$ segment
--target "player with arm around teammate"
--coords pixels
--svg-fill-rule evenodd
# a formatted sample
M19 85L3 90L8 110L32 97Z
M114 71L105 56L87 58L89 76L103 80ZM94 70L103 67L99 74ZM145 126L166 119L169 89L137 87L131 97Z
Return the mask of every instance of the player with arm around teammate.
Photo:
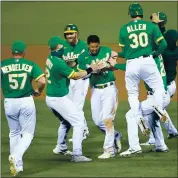
M115 156L115 151L120 152L121 148L120 137L121 139L121 134L118 132L114 130L114 121L116 113L118 102L118 94L117 96L118 91L115 84L115 77L113 71L109 71L101 70L101 71L93 73L91 73L90 80L90 85L92 89L91 102L91 106L92 118L94 122L99 128L101 131L105 133L105 138L103 147L104 149L104 153L97 158L102 159L107 159ZM100 46L100 40L98 36L96 35L90 35L87 39L88 46L88 50L79 57L78 62L78 69L81 70L85 70L87 67L87 65L91 65L93 63L97 63L97 65L102 61L107 61L113 53L111 49L105 46Z
M40 96L45 86L45 79L44 74L39 66L33 62L29 60L24 58L26 46L23 42L19 41L15 41L12 45L12 58L6 59L1 62L1 84L2 90L4 97L4 102L5 114L8 122L10 133L9 132L10 146L10 154L9 158L10 166L10 171L13 176L16 176L19 172L23 171L23 161L22 159L25 152L30 145L33 138L35 129L36 121L36 110L33 98L33 96ZM32 84L32 80L35 80L38 84L38 88L34 91Z
M69 96L69 87L70 79L76 80L86 76L86 75L90 74L93 70L97 70L97 66L93 64L93 68L89 67L84 71L80 72L76 72L66 64L66 63L62 58L63 53L63 49L62 40L57 36L56 36L49 39L48 43L51 53L48 57L46 63L47 88L46 91L46 101L47 105L52 111L60 120L60 128L59 136L62 137L61 141L63 142L59 143L61 153L66 153L67 149L67 146L65 138L66 134L66 129L70 129L71 125L73 128L73 144L72 161L77 162L87 162L92 160L86 157L82 155L82 145L84 126L84 115L83 111L78 109L76 105Z
M85 41L79 39L78 35L79 35L78 27L74 24L69 24L65 26L64 31L64 36L65 38L63 46L64 45L63 59L65 60L69 67L73 68L76 72L78 71L77 68L77 61L79 56L87 49L87 45ZM84 104L89 85L89 79L83 80L82 79L76 80L70 79L69 90L69 96L80 110L83 111ZM55 154L59 154L60 150L59 142L60 143L61 142L61 138L59 134L58 135L57 144L53 151ZM84 137L82 138L86 139L87 135L89 135L89 130L87 124L86 119L84 120L85 126L85 127L83 135ZM58 132L60 132L60 128L59 126ZM72 139L69 139L69 141L72 141ZM69 131L69 129L66 130Z
M148 86L154 90L154 109L159 111L161 114L161 119L165 121L165 114L163 111L163 101L165 92L162 79L160 75L154 60L152 56L157 56L163 52L167 46L166 42L159 29L156 24L142 20L143 16L143 12L142 7L138 3L134 3L129 6L129 14L133 20L125 25L120 29L120 45L123 49L127 61L126 64L126 73L125 75L126 87L128 94L128 99L131 110L125 115L129 114L131 119L127 119L128 132L129 142L129 149L119 155L124 156L142 152L139 142L138 135L138 124L144 120L140 107L140 103L138 99L139 90L138 86L141 79L146 82ZM159 48L154 52L152 52L152 48L153 40L159 44ZM147 134L149 133L147 128L144 129Z

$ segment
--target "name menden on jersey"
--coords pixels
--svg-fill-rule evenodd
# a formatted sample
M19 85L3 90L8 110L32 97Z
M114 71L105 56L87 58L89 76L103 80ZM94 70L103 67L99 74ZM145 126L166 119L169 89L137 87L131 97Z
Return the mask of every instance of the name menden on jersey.
M30 73L32 70L33 66L25 64L13 64L9 65L6 66L2 67L1 68L1 69L4 74L14 71L25 71Z
M146 30L146 24L133 24L135 25L128 26L127 29L128 33L129 33L140 30Z

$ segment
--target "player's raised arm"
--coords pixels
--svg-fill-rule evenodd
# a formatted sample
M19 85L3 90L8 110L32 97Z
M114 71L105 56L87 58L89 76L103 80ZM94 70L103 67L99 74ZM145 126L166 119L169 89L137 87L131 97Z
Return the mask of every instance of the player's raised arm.
M157 25L154 25L153 34L153 39L158 45L158 46L157 50L153 52L153 57L155 57L159 55L164 53L164 52L167 47L167 43L163 36L162 35L160 30Z

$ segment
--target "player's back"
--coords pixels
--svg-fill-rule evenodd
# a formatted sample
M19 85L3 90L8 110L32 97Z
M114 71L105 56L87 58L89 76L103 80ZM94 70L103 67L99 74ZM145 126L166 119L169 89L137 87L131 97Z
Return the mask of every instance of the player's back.
M49 55L46 62L46 68L47 86L47 96L58 97L64 96L64 95L68 94L69 90L68 88L70 81L69 79L72 69L68 67L66 63L62 58L58 58L54 56Z
M121 40L123 44L125 55L126 60L127 59L131 59L139 57L144 55L147 56L151 55L152 53L152 47L153 41L160 40L158 39L162 36L160 31L156 25L150 22L146 21L139 19L141 20L134 20L123 26L120 33L122 38ZM122 45L122 44L120 45L121 47Z
M35 73L34 69L36 64L29 60L22 58L18 59L12 58L8 58L10 59L6 59L1 62L1 80L2 90L5 98L17 98L30 96L33 92L32 81L35 75L34 73Z

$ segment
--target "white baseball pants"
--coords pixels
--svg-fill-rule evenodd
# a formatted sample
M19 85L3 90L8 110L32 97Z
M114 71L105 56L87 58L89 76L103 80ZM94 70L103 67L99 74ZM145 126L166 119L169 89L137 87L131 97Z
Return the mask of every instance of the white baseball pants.
M46 97L46 102L48 107L53 110L54 113L57 117L57 113L59 115L59 119L61 119L61 117L70 124L73 128L73 155L82 155L82 145L84 126L84 115L83 111L82 111L77 108L75 103L70 99L68 95L67 95L63 97ZM61 129L61 133L57 133L62 136L64 133L64 127L65 129L64 121L62 121L61 124L62 124Z
M105 131L105 137L104 144L103 146L104 150L111 148L114 146L114 120L116 113L118 102L118 98L117 100L118 95L118 91L115 85L115 84L102 89L94 88L92 88L91 102L91 106L92 118L94 122L100 129L100 130Z
M30 97L18 98L5 98L4 103L5 113L8 123L10 131L9 135L10 141L10 154L14 156L17 161L20 162L21 166L23 165L22 159L23 155L30 145L33 138L36 124L36 110L33 98L31 95Z

